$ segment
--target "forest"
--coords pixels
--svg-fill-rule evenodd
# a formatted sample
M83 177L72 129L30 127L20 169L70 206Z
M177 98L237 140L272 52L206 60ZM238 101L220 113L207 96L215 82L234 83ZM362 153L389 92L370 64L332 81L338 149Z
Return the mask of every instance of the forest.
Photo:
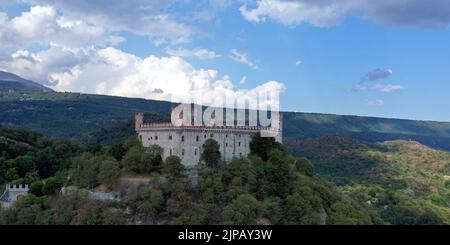
M359 180L351 180L354 185L343 187L317 173L315 162L301 156L293 157L286 148L271 139L254 136L251 145L252 154L244 158L236 158L226 164L221 162L217 142L211 140L206 142L202 156L203 163L194 171L185 168L178 157L174 156L164 159L160 157L162 149L155 145L145 149L133 135L121 143L109 144L82 144L78 141L49 138L40 134L24 130L1 128L0 129L0 183L27 183L31 185L30 194L17 202L12 208L0 210L0 224L215 224L326 224L330 225L353 224L448 224L448 209L437 212L432 209L411 205L410 200L404 200L400 194L372 185L361 188ZM95 200L86 195L85 191L118 192L121 200L107 201ZM366 196L378 199L375 205L368 205ZM63 187L72 191L62 192ZM442 202L449 201L443 195Z

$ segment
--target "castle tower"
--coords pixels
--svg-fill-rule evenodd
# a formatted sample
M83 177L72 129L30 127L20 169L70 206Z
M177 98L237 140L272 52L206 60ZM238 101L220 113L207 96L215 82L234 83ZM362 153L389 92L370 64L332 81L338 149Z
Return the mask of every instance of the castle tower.
M136 112L135 115L135 129L137 130L141 128L143 126L144 122L144 113L140 112Z

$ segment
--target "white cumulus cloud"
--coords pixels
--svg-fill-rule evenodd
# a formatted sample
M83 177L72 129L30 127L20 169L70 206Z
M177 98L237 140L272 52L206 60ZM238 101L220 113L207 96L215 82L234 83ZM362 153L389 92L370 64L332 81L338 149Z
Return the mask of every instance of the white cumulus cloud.
M142 58L112 47L87 50L61 50L56 47L51 50L35 53L24 51L17 52L11 56L9 62L0 62L0 68L5 68L27 78L46 78L54 84L50 87L58 91L74 91L79 92L143 98L181 102L193 102L220 105L217 99L225 97L232 100L245 98L253 103L257 100L254 94L267 93L276 91L281 92L286 88L282 83L275 81L269 81L251 89L236 89L229 76L219 76L218 70L208 69L196 69L189 63L177 56L165 57L150 56ZM269 98L261 103L276 103ZM59 61L65 61L64 65ZM37 74L30 77L29 74Z
M345 17L352 15L370 19L382 24L392 25L413 26L424 28L441 28L450 25L450 1L446 0L376 0L312 0L255 0L253 1L247 1L240 9L242 15L249 21L258 23L263 22L269 19L279 22L285 25L295 25L306 23L321 27L326 27L333 26L340 23ZM254 3L250 7L249 2Z
M184 48L173 49L169 47L165 48L167 54L174 56L183 57L196 57L200 59L215 59L221 57L221 55L209 50L200 48L190 49L182 49Z
M256 70L259 69L259 66L250 60L247 54L242 52L240 52L236 49L232 49L231 51L230 58L240 63L251 67L251 68Z

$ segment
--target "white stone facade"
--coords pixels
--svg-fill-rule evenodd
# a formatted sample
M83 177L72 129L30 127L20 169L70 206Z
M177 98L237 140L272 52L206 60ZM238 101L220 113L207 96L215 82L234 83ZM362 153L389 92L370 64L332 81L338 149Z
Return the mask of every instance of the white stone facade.
M238 127L216 126L218 127L195 126L186 126L176 127L169 123L165 124L145 124L143 120L143 113L136 113L136 130L140 140L145 148L154 145L158 145L164 149L163 160L172 155L179 156L182 160L182 164L186 166L197 166L200 162L200 157L202 153L202 147L206 140L213 139L219 143L222 160L227 162L236 157L247 156L250 152L250 144L252 135L257 133L262 129L259 127L252 127L246 126ZM281 136L276 138L281 144Z
M29 187L28 185L12 185L8 184L5 186L5 190L4 192L0 197L0 205L4 206L5 207L9 207L13 204L21 197L28 195Z

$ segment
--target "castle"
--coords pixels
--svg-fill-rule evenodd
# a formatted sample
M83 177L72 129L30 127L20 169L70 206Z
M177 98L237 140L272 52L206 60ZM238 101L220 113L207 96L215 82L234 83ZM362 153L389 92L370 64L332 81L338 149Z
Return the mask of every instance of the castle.
M250 144L252 136L262 130L269 130L269 127L253 126L235 126L237 125L223 126L215 125L207 126L202 123L201 125L195 124L193 116L189 123L178 126L171 123L144 123L144 113L138 112L135 115L135 129L138 134L138 136L144 147L148 147L152 145L157 145L163 148L164 152L162 157L165 159L170 156L175 155L180 157L184 166L195 166L199 164L202 152L202 147L206 140L213 139L219 143L221 156L223 161L227 162L236 157L242 157L247 156L250 152ZM282 139L281 120L279 120L278 131L275 137L276 141L282 143ZM180 118L183 119L182 113Z

